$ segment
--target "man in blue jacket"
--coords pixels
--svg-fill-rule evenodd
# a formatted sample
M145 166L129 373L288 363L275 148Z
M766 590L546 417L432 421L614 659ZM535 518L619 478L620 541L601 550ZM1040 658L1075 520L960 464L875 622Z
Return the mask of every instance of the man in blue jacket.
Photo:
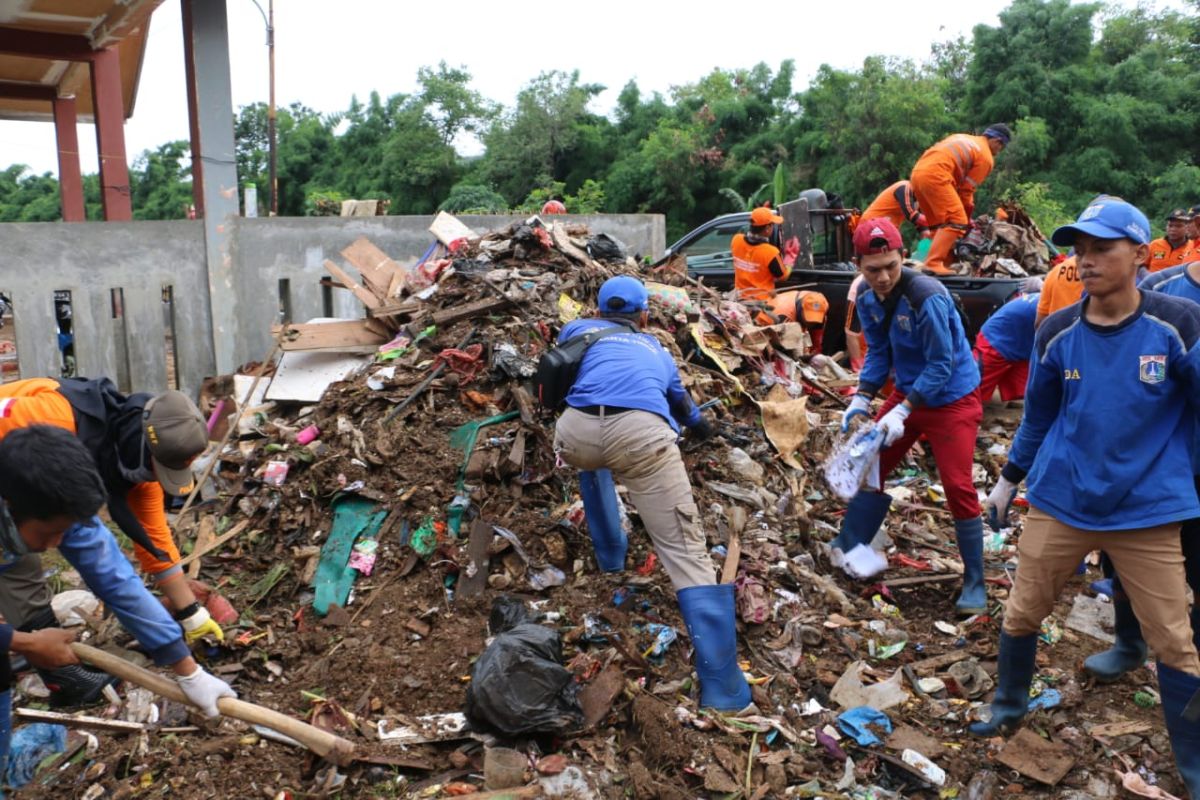
M868 416L875 395L893 372L896 388L877 413L877 424L883 433L885 449L880 454L880 478L886 478L922 434L929 442L954 520L957 543L964 567L963 588L955 609L963 617L986 612L987 600L983 574L982 512L972 478L975 442L983 410L978 394L979 374L960 317L948 292L938 280L903 267L902 240L896 227L887 219L861 220L854 234L855 258L865 282L854 301L869 345L857 391L843 417L843 431L855 416ZM840 533L830 545L843 553L872 540L890 509L891 498L885 493L865 488L857 493L847 508Z
M988 403L998 387L1003 402L1023 399L1028 376L1029 357L1032 351L1040 292L1019 295L1001 306L983 325L976 337L975 352L981 375L979 392L982 403Z
M180 627L143 584L109 530L95 516L107 494L90 453L78 439L67 430L51 426L37 425L11 432L0 443L0 573L29 553L43 552L55 546L82 577L86 586L113 612L159 666L170 666L188 699L210 717L218 715L217 700L224 696L237 697L230 686L199 667L192 657ZM6 756L11 729L11 667L4 644L22 640L10 625L0 625L0 646L3 662L0 672L0 759ZM47 658L34 654L34 665L50 668L70 665L76 660L60 647Z
M1112 571L1110 558L1104 556L1105 571L1112 579L1115 642L1111 648L1085 659L1084 670L1102 682L1115 681L1127 672L1141 666L1147 655L1147 647L1137 618L1119 577ZM1200 303L1200 262L1192 262L1150 274L1140 282L1139 288L1144 291L1155 291ZM1181 525L1181 547L1184 555L1186 579L1196 598L1200 598L1200 519L1189 519ZM1200 604L1195 604L1190 614L1193 642L1200 651ZM1197 439L1193 448L1193 471L1198 492L1200 492L1200 427L1197 429Z
M681 383L673 358L652 335L639 332L648 322L648 294L643 284L631 276L616 276L605 281L598 294L599 318L576 320L563 327L558 342L592 331L621 326L627 331L596 339L583 356L576 379L566 399L567 408L556 423L554 449L565 462L584 471L608 470L625 486L674 588L696 654L695 664L701 687L701 706L724 710L740 710L751 703L750 689L738 665L733 584L717 584L688 477L677 443L681 425L690 428L692 437L705 440L714 432Z
M1001 478L987 501L992 516L1003 521L1020 480L1025 479L1030 507L1019 544L1019 564L1003 621L998 660L998 685L989 720L970 725L971 733L988 736L1013 729L1026 713L1040 627L1082 558L1091 550L1102 549L1113 561L1147 640L1156 653L1163 710L1177 765L1192 797L1200 797L1200 665L1192 638L1179 523L1200 516L1200 504L1193 484L1192 454L1196 403L1200 396L1200 317L1194 304L1163 293L1139 291L1134 278L1147 253L1151 227L1142 211L1116 198L1102 198L1087 207L1074 224L1057 229L1051 239L1059 246L1074 246L1087 298L1050 316L1037 331L1023 418Z

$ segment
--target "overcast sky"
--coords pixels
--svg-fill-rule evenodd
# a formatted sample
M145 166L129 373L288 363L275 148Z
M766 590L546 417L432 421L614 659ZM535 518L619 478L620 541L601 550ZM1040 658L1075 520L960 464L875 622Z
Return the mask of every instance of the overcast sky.
M645 93L695 81L714 68L749 67L762 60L775 67L784 59L795 59L797 70L796 90L803 88L820 64L855 69L866 55L883 54L925 60L931 43L970 34L976 23L995 25L1008 0L927 0L907 5L888 0L861 0L853 4L785 2L709 10L709 4L613 1L591 4L585 13L577 3L505 4L459 0L449 5L371 0L279 0L275 4L277 101L282 107L296 100L325 113L346 109L353 93L364 99L373 89L385 96L414 90L417 68L444 60L451 66L466 65L475 88L490 98L510 106L519 88L543 70L580 70L582 80L610 87L593 105L595 111L609 112L621 87L632 77ZM134 115L125 125L130 162L142 151L188 134L179 0L167 0L154 14ZM252 0L228 0L234 106L268 100L268 66L263 19ZM38 172L58 170L52 124L0 121L3 163L26 163ZM87 123L79 131L83 172L97 171L94 129Z

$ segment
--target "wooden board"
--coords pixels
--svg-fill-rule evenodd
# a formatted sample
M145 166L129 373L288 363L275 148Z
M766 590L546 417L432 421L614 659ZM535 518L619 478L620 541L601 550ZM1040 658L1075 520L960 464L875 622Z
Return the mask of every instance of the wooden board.
M440 327L452 324L461 320L483 315L507 307L512 302L506 297L504 298L488 298L459 306L455 306L436 312L432 316L432 322Z
M573 260L584 266L593 266L593 262L586 252L573 244L564 227L558 223L551 225L550 233L556 248Z
M215 535L216 518L210 515L204 515L200 521L199 528L193 549L193 554L207 552L207 549ZM198 558L191 560L190 565L187 570L187 577L194 579L198 577L201 567L201 563Z
M369 329L363 320L345 320L320 323L296 323L272 326L272 334L280 341L280 348L284 351L339 350L344 351L365 346L376 347L389 341L385 334Z
M326 259L323 264L328 272L348 289L369 309L376 309L385 304L384 300L363 286L333 261Z
M1053 787L1070 771L1076 761L1070 747L1065 744L1047 741L1035 733L1029 727L1020 729L1006 744L996 758L1001 763L1026 776Z
M404 270L366 237L360 237L341 251L341 255L361 273L365 281L375 294L387 299L397 273L403 274Z
M488 551L493 538L492 526L478 517L472 524L468 542L468 567L460 576L459 596L463 598L473 597L481 593L486 584L489 566Z

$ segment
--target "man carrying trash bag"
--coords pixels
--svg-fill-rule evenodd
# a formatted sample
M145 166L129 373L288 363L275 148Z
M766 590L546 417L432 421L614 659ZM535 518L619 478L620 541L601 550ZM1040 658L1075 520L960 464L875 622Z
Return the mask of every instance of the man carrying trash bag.
M880 482L894 469L921 435L928 440L954 521L957 542L964 569L962 592L955 605L959 615L968 616L986 612L987 600L983 576L983 532L980 506L972 476L976 436L983 413L977 390L981 378L961 321L948 291L938 280L903 267L902 241L898 230L887 218L860 221L853 236L855 258L865 282L854 299L869 346L857 390L842 418L844 432L856 416L868 417L875 395L892 374L896 386L875 417L884 438L879 458ZM839 534L830 545L842 555L872 541L890 509L891 498L884 492L864 487L851 499Z
M680 425L688 427L694 439L708 439L714 431L683 387L672 357L653 336L639 331L648 321L648 292L642 283L631 276L616 276L605 281L598 294L599 318L576 320L565 325L558 338L559 344L586 332L624 326L627 330L596 339L586 350L555 431L554 449L563 461L583 471L607 471L626 488L674 588L695 652L695 667L700 683L700 705L724 711L739 711L751 703L751 691L737 663L734 585L717 583L687 474L677 443ZM598 552L602 565L615 566L616 557ZM612 492L606 475L602 478L605 500ZM592 508L590 522L599 509Z
M1192 637L1180 533L1181 523L1200 516L1200 504L1193 483L1192 454L1197 406L1200 402L1200 317L1196 303L1160 292L1139 290L1134 281L1148 251L1150 224L1139 208L1108 196L1089 204L1074 224L1058 228L1051 238L1056 245L1074 247L1087 298L1050 316L1037 331L1023 418L999 481L987 499L990 521L1003 524L1020 480L1026 480L1030 507L1018 546L1019 564L1005 612L999 646L997 688L989 720L970 725L970 732L985 737L1014 730L1027 711L1040 627L1081 560L1090 550L1103 550L1113 562L1149 647L1155 651L1163 711L1178 769L1192 797L1200 797L1200 660Z
M170 666L188 699L210 717L218 716L217 702L222 696L237 697L232 687L201 668L193 659L180 628L139 579L111 533L94 516L106 499L106 490L89 451L70 431L47 425L35 425L10 432L0 443L0 574L28 554L56 548L80 574L87 588L113 611L123 626L132 633L158 666ZM31 634L15 633L11 624L0 624L0 647L8 640L0 661L0 763L6 760L11 736L11 667L7 650L19 648L34 665L49 670L79 663L68 645L73 637L51 626L32 634L42 646L32 649L13 645L29 641Z

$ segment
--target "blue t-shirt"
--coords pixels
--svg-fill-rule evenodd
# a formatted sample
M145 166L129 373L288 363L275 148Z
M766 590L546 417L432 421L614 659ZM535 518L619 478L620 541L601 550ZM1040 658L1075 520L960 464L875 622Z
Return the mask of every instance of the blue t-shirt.
M1191 456L1196 407L1200 399L1200 307L1190 301L1154 292L1142 292L1139 310L1116 326L1096 326L1084 318L1088 300L1053 313L1037 331L1023 418L1003 473L1014 484L1026 476L1029 502L1067 524L1089 530L1118 530L1150 527L1200 517L1200 505L1193 483Z
M1188 265L1184 264L1149 274L1138 285L1145 291L1154 291L1190 300L1200 304L1200 285L1187 270ZM1200 476L1200 418L1196 423L1196 429L1192 452L1193 472Z
M669 352L651 335L631 331L602 337L589 346L580 365L578 375L566 399L567 405L578 408L597 405L614 406L648 411L662 417L678 432L680 425L693 426L699 423L702 415L682 385L677 368ZM587 332L621 324L611 320L597 319L582 319L569 322L559 334L558 343Z
M946 288L935 279L904 267L899 283L884 301L864 282L856 298L856 306L868 344L868 353L860 376L859 389L874 395L894 371L896 386L914 406L940 407L953 402L976 390L980 381L980 375L958 313ZM889 309L895 307L888 322Z
M1040 293L1020 295L1003 304L983 325L980 332L998 353L1006 360L1016 362L1028 360L1033 350L1037 310Z

